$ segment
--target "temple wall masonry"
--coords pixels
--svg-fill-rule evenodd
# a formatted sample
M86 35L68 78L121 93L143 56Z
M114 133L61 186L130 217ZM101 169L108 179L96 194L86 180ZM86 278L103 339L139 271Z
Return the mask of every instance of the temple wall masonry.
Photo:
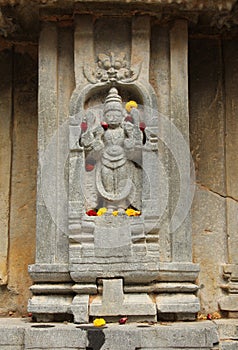
M0 350L38 349L127 350L196 350L236 350L238 342L238 155L238 32L237 27L238 5L233 0L203 1L174 0L130 1L64 1L53 0L31 1L28 8L23 2L0 0L0 319ZM106 326L101 328L95 326L95 318L105 318Z
M201 300L201 309L203 313L218 311L218 301L224 293L220 287L225 283L223 277L223 265L229 263L237 263L236 249L237 245L236 229L237 223L237 169L236 155L237 143L236 132L237 98L236 81L238 73L237 67L238 55L236 40L204 39L189 38L189 76L190 144L196 170L197 182L192 214L193 236L193 259L200 264L201 271L198 280L200 288L198 293ZM22 47L13 47L0 51L0 62L3 78L0 85L1 109L1 183L1 246L0 267L1 279L0 310L2 316L7 316L9 312L15 315L25 314L29 293L28 288L31 284L26 266L34 262L35 250L35 209L37 153L36 145L37 134L37 50L35 46L29 45ZM154 68L158 62L152 60L152 80L158 72ZM61 87L60 92L70 94L72 89ZM47 84L52 84L54 80L54 71L52 75ZM70 50L67 49L63 59L67 60ZM166 94L165 78L163 88ZM46 101L47 109L50 101ZM155 38L156 27L153 34ZM64 64L61 69L66 69Z
M197 187L193 208L193 243L194 259L201 264L201 270L199 280L202 286L200 290L202 305L205 309L212 310L217 307L217 300L224 293L220 287L225 284L223 277L223 265L236 263L237 251L237 209L237 179L236 172L237 162L235 158L237 123L237 93L234 87L238 72L237 67L238 52L236 40L199 40L191 40L190 47L190 138L191 150L195 164Z
M12 47L8 49L0 51L1 80L0 85L0 109L1 113L0 124L0 157L1 169L0 192L1 199L0 218L1 222L0 267L0 316L7 316L12 313L19 316L26 313L26 302L30 294L28 288L31 282L27 271L28 265L34 261L35 250L36 188L37 150L37 47L29 45Z

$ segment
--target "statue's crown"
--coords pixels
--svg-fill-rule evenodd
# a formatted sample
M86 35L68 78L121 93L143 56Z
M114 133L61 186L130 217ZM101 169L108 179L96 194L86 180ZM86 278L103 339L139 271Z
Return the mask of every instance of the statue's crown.
M110 103L114 103L116 102L121 104L122 103L122 99L120 95L118 94L118 90L114 87L110 89L109 93L106 98L105 102L105 106L106 105Z

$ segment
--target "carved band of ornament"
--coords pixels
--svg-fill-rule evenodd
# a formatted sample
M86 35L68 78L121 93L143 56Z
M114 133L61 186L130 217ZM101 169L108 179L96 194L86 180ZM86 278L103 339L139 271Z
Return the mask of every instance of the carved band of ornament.
M111 83L116 82L129 83L137 80L141 70L141 63L132 68L131 69L130 64L126 59L125 53L122 53L117 56L112 52L108 55L102 53L98 55L96 64L93 70L89 68L88 65L84 65L83 71L85 77L89 82L93 84L100 83Z
M218 13L214 15L211 22L211 26L217 27L219 29L225 28L229 30L230 29L238 24L238 3L232 10L231 12Z
M17 25L13 24L13 19L9 17L5 16L4 15L0 7L0 36L7 37L9 33L10 34L16 31L16 26Z

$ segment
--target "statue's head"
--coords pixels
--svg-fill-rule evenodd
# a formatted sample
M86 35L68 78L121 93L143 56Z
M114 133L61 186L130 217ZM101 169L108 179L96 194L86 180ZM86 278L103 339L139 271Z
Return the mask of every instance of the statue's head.
M118 93L117 89L115 88L111 88L107 97L106 98L104 106L104 117L107 124L111 127L116 127L120 125L122 123L123 117L122 101L121 97Z

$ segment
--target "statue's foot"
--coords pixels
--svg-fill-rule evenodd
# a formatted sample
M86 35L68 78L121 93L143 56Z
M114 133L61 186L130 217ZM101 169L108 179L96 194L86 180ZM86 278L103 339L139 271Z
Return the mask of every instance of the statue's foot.
M125 209L123 208L119 208L118 211L118 216L122 216L126 215Z
M105 215L110 216L108 215L112 215L112 214L115 209L113 208L107 208L107 210L105 214Z

